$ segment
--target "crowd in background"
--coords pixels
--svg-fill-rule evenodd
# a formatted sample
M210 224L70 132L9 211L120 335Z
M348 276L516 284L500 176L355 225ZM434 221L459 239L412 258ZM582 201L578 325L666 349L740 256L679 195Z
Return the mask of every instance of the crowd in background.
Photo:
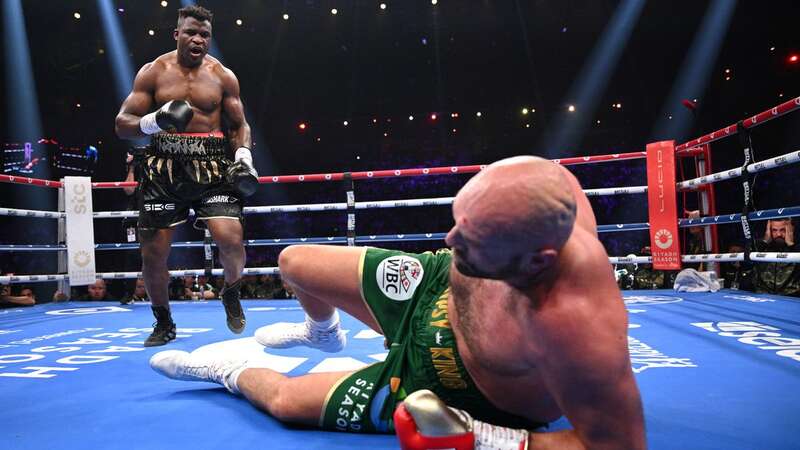
M719 274L723 287L761 293L800 297L800 268L798 264L774 262L769 263L736 261L720 263ZM619 287L623 289L672 289L678 271L654 270L650 264L627 264L616 267ZM767 220L763 236L750 245L750 252L774 252L785 253L798 251L794 238L794 227L792 219ZM693 227L688 230L688 242L683 254L697 254L708 253L702 249L700 236L703 232L701 227ZM726 253L743 253L746 247L741 243L731 243L723 247ZM704 264L684 264L683 268L693 268L700 271L715 269ZM640 255L650 255L650 247L641 248Z

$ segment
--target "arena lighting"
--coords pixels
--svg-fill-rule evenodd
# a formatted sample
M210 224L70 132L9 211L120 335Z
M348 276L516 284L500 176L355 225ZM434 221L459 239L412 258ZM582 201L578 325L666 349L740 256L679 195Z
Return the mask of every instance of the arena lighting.
M576 109L574 105L568 105L568 109L567 107L568 112L575 112Z
M437 5L438 4L438 0L431 0L431 4L433 5Z
M476 117L482 117L482 113L479 111L480 112L476 112Z
M284 13L282 17L283 17L283 20L289 20L289 14Z
M583 135L591 126L592 117L596 117L596 112L601 103L603 95L614 72L619 67L619 62L645 6L645 0L622 0L605 26L603 32L572 83L563 101L571 103L573 107L560 112L556 115L555 120L551 121L542 137L538 148L555 149L573 148L582 139ZM581 105L581 115L575 115L574 105ZM560 156L546 153L542 157L556 157Z
M7 137L13 142L38 142L42 135L42 129L38 98L30 57L25 18L20 0L3 0L3 27L5 86L6 92L4 104L6 109L5 122ZM44 209L53 209L56 205L51 196L41 190L26 191L24 200L25 208ZM45 168L45 173L41 173L41 178L49 179L50 175Z
M529 113L529 109L527 108L522 108L521 113L524 115L528 115Z
M438 117L436 113L432 113L430 116L430 120L434 120L433 121L437 120Z
M385 3L381 3L380 5L380 9L382 10L386 10L387 6Z
M349 123L346 119L344 122L343 120L343 125L346 126L350 125L349 124Z
M150 29L148 31L148 35L153 36L154 36L155 33L154 30Z
M678 141L682 141L689 136L694 116L681 108L681 99L692 98L697 102L696 97L700 97L707 85L714 70L714 66L735 10L737 2L728 0L714 0L709 6L694 36L692 44L684 60L678 66L680 70L672 87L658 115L659 119L656 123L650 136L652 140L674 139ZM664 119L669 115L673 115L673 120Z
M236 25L241 26L243 23L242 19L236 19L236 22L235 20Z
M132 87L133 83L133 78L135 73L133 68L128 47L124 39L124 34L118 17L114 10L113 0L97 0L96 2L100 13L101 25L107 50L108 60L113 75L115 91L115 98L118 105L126 98Z
M332 15L336 15L338 14L338 10L336 8L332 8L334 9L331 9L331 13Z
M168 6L168 2L164 0L162 0L160 3L161 6L166 8Z
M413 115L409 115L408 118L409 121L413 121L414 120L414 116Z
M79 19L81 18L81 14L79 12L75 12L73 15L73 16L75 19Z

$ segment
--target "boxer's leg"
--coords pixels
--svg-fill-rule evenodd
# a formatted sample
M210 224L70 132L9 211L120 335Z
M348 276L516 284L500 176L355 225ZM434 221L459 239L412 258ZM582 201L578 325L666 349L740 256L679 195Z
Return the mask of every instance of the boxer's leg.
M247 368L239 376L237 382L238 389L254 406L268 413L282 422L318 426L328 394L337 382L353 372L332 372L308 374L296 377L287 377L273 370L264 368Z
M175 338L175 325L170 314L168 287L170 279L167 264L174 228L157 229L153 228L140 228L139 233L141 244L142 266L142 272L146 290L150 299L156 322L154 330L145 342L145 346L156 346L163 345Z
M346 338L340 327L338 313L335 309L340 308L369 326L377 332L381 332L379 325L361 295L361 282L360 265L366 248L317 245L294 245L284 249L279 256L279 265L282 277L294 290L307 315L305 323L279 323L263 327L256 331L256 340L263 345L275 348L285 348L300 345L308 346L329 352L336 352L342 349L346 343Z
M176 350L158 352L150 358L150 365L155 371L167 377L179 380L212 382L225 386L230 392L243 395L256 407L284 422L319 426L326 400L338 382L355 372L332 372L309 374L296 377L288 377L271 369L248 367L248 361L242 358L188 352Z
M222 302L226 312L226 320L228 328L233 332L239 334L244 330L246 323L245 316L240 302L241 282L242 272L245 265L245 252L243 244L243 227L237 217L216 217L204 219L206 224L219 250L219 257L224 269L225 285L221 293Z

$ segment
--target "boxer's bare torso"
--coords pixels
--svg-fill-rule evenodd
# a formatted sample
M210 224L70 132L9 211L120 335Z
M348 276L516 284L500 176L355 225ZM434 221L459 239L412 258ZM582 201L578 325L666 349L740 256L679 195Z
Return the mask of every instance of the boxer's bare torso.
M540 422L548 422L556 419L564 413L558 405L546 376L541 373L540 366L568 351L581 352L579 348L566 349L552 346L553 342L578 346L587 344L578 338L574 340L568 335L580 326L581 335L594 335L591 345L622 358L627 358L627 315L602 245L585 230L576 229L564 249L556 272L526 293L499 281L466 277L451 269L451 296L449 302L449 314L464 364L480 389L497 408ZM604 370L603 361L597 361L597 370Z
M604 448L643 448L645 440L640 395L631 369L627 341L627 313L612 272L606 251L597 237L596 222L590 204L574 177L562 168L571 186L577 207L574 226L554 265L537 275L528 286L523 288L504 281L464 276L454 264L450 271L449 317L463 363L481 392L499 409L539 422L550 422L563 415L567 416L580 440ZM558 433L545 433L537 438L542 446L570 448Z
M194 114L192 120L188 126L186 132L208 132L221 130L222 122L222 104L226 91L226 86L234 76L231 71L226 68L217 60L207 55L199 66L189 68L179 64L176 50L160 56L142 68L141 75L149 82L155 106L159 107L168 101L179 99L188 101L193 106Z

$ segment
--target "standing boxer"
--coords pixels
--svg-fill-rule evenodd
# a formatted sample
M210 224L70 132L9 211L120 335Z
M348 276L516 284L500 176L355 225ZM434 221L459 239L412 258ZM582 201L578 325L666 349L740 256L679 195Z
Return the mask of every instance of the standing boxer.
M116 131L119 138L130 139L151 136L151 146L143 162L142 184L138 198L139 216L138 224L141 247L143 276L156 320L153 332L146 340L145 346L164 345L177 336L169 305L167 260L175 227L187 220L189 209L193 208L197 216L195 226L206 225L216 243L224 270L225 285L222 295L228 327L234 333L241 333L246 325L240 302L241 274L245 264L242 220L242 198L253 193L257 185L257 175L252 163L250 128L244 116L238 80L232 71L207 54L212 34L212 13L204 8L193 5L180 9L174 35L178 49L162 55L142 67L135 78L132 91L123 103L116 120ZM233 163L225 156L229 149L236 151ZM228 130L223 134L222 119L224 114Z

